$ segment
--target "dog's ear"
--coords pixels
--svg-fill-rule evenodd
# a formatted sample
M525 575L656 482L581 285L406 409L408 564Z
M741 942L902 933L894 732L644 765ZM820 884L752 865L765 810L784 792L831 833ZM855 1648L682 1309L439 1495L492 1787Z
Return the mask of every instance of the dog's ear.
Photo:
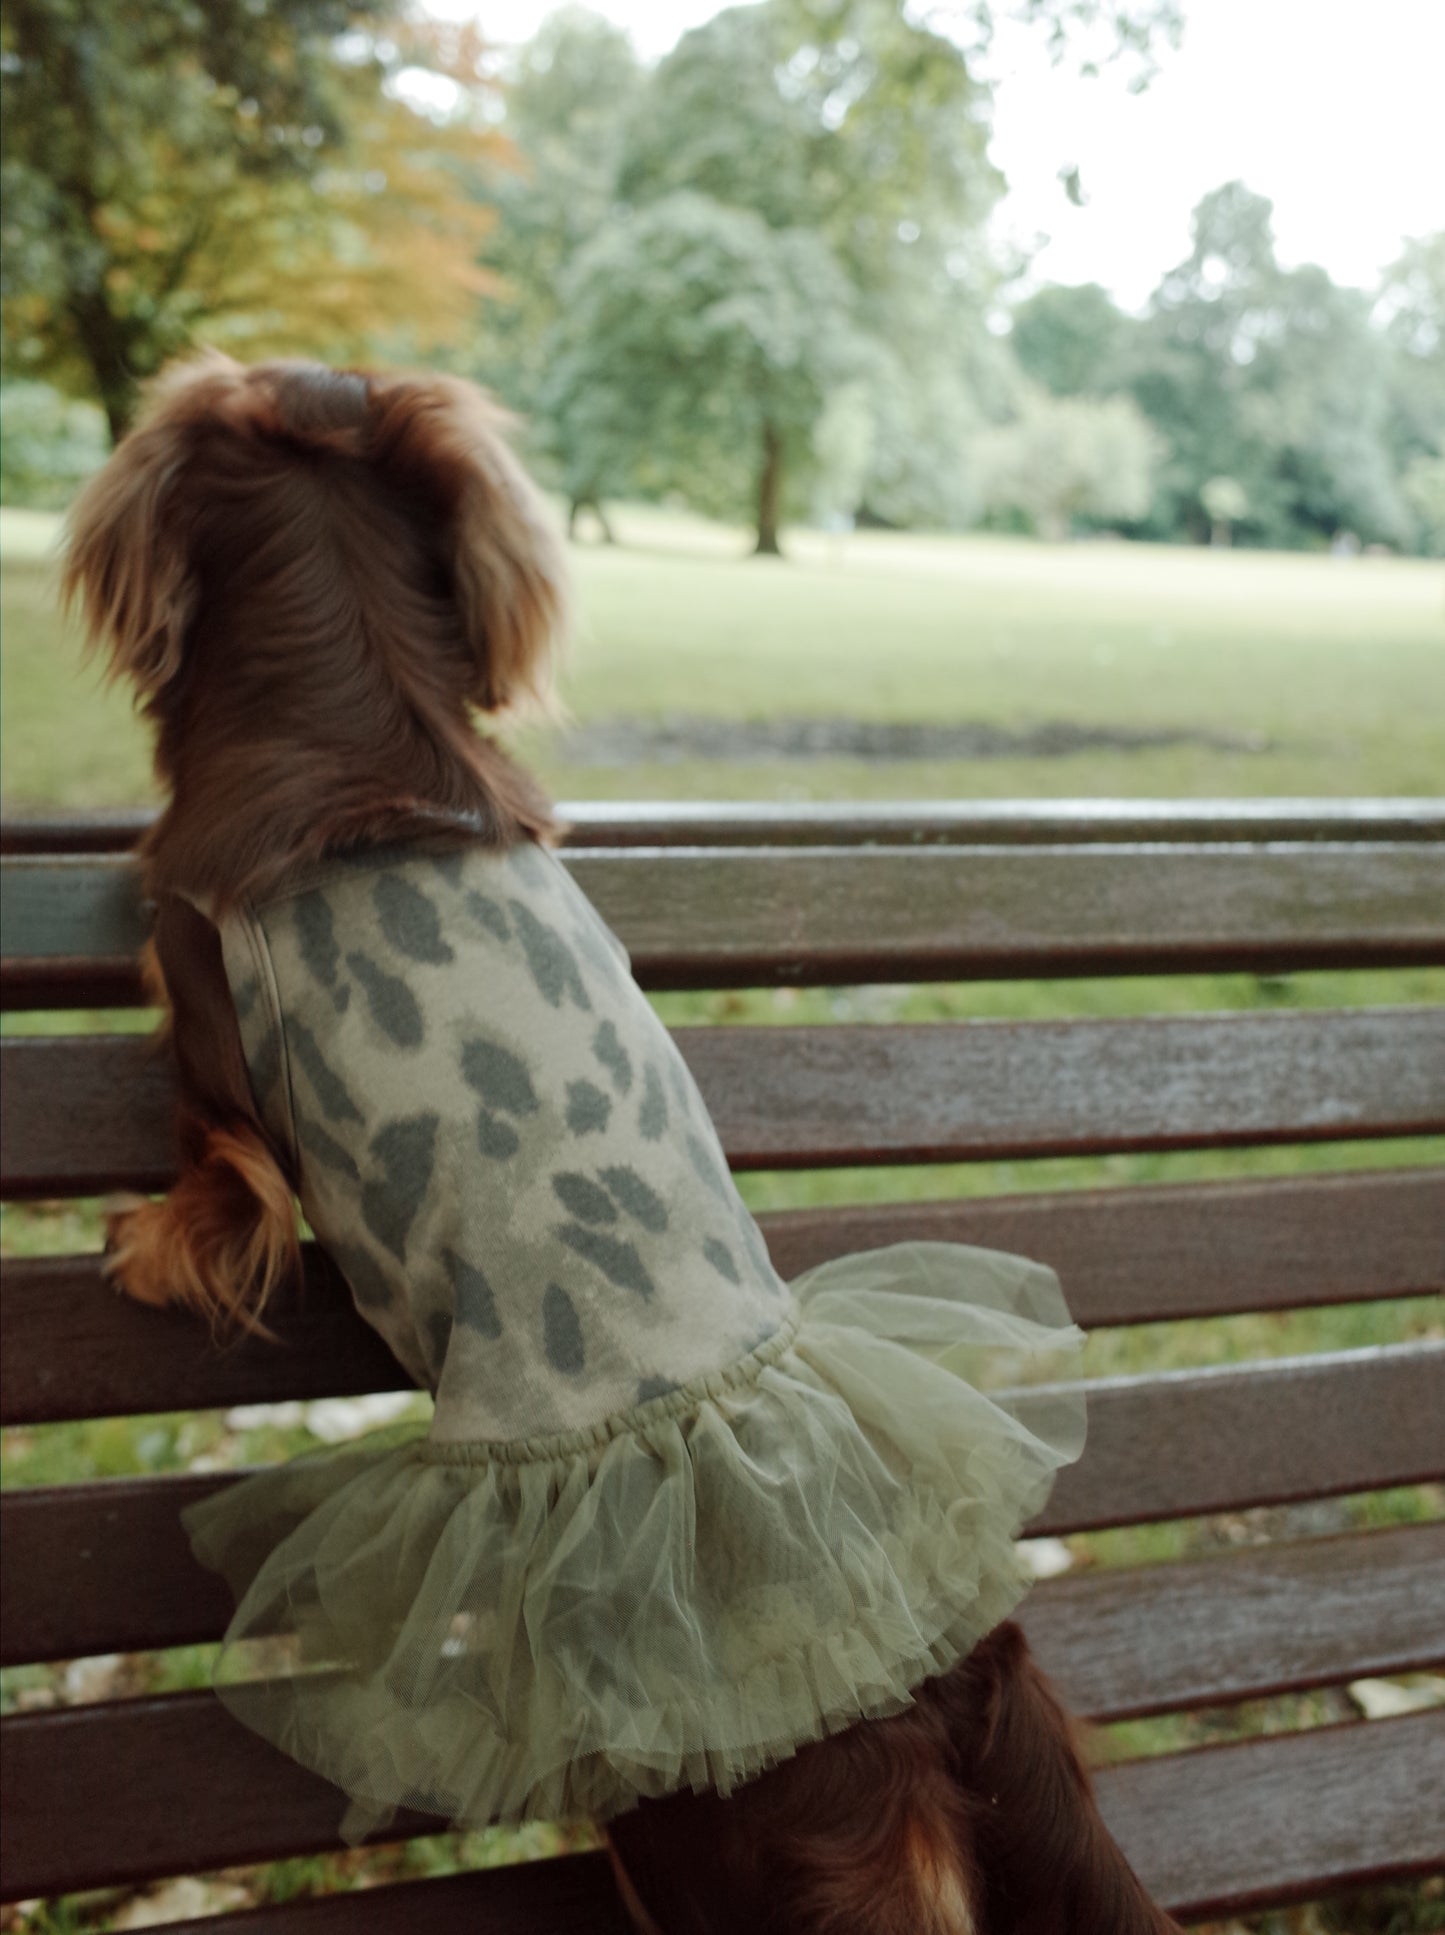
M553 655L565 623L566 573L561 539L543 501L508 442L511 419L473 386L447 375L371 379L371 460L406 493L434 505L443 525L445 555L478 677L470 697L486 711L499 711L530 700L545 707L551 698Z
M138 422L74 503L67 522L62 588L67 604L80 603L91 642L109 650L113 671L133 679L145 697L153 698L180 669L184 638L196 606L198 588L186 541L183 496L178 487L189 451L188 426L238 383L242 371L226 357L212 354L174 368L149 387Z

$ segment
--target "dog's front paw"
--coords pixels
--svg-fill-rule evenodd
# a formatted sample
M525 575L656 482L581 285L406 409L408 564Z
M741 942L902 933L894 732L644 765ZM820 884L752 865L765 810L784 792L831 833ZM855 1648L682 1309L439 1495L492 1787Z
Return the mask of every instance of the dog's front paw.
M124 1294L141 1303L158 1307L174 1301L174 1243L167 1203L135 1197L112 1198L106 1214L106 1249L101 1271L109 1282Z

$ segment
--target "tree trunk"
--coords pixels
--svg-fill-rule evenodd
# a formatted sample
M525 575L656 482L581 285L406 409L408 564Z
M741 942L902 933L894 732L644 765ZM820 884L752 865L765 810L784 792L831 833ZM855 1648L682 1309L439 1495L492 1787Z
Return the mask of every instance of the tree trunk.
M111 313L103 294L98 290L73 293L68 305L79 343L92 371L96 392L107 417L112 443L118 443L128 429L135 409L137 390L125 329Z
M783 462L783 441L774 424L769 420L763 426L763 465L758 485L757 536L755 555L781 556L779 537L779 511Z

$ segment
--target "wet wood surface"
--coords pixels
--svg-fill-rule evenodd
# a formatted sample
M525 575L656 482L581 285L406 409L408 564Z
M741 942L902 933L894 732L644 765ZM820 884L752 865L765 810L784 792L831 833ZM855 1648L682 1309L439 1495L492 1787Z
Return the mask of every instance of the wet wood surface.
M1118 846L763 848L578 851L565 856L577 880L628 948L641 983L653 989L1227 971L1281 973L1299 969L1445 963L1445 842ZM0 863L5 912L0 997L8 1008L129 1005L141 998L135 960L148 926L132 867L123 858L9 858Z
M830 1259L907 1240L968 1243L1036 1258L1057 1268L1074 1319L1085 1328L1445 1293L1445 1169L1421 1169L1245 1182L1077 1191L928 1203L911 1202L774 1212L759 1219L776 1266L786 1280ZM0 1297L0 1422L7 1425L361 1394L406 1387L407 1377L355 1307L340 1276L315 1246L306 1246L304 1285L277 1294L267 1315L278 1341L240 1339L218 1346L203 1323L183 1312L157 1312L124 1299L104 1280L100 1256L6 1260Z
M1104 1816L1141 1878L1163 1904L1195 1919L1390 1877L1427 1872L1445 1858L1445 1821L1437 1802L1445 1783L1445 1710L1391 1720L1250 1741L1125 1764L1101 1771L1096 1785ZM334 1789L297 1767L229 1718L209 1695L193 1694L7 1718L0 1726L0 1769L9 1801L2 1887L7 1899L319 1852L338 1847L341 1803ZM612 1913L605 1860L584 1856L591 1873L563 1862L543 1862L525 1906L541 1920L512 1924L533 1934L608 1923L578 1923L591 1886L602 1914ZM411 1814L395 1822L388 1839L435 1829L435 1822ZM485 1914L494 1873L475 1876L474 1916ZM557 1920L548 1920L551 1886L558 1890Z
M733 1167L747 1169L973 1160L1419 1135L1445 1130L1445 1007L1025 1023L978 1022L913 1025L683 1028L674 1036L698 1083ZM164 1187L174 1170L172 1083L167 1062L144 1036L10 1038L0 1044L0 1184L9 1197L61 1196Z
M1445 1476L1445 1413L1437 1402L1445 1372L1445 1343L1427 1342L1187 1372L1099 1381L1088 1386L1089 1437L1080 1463L1065 1470L1030 1531L1045 1534L1208 1513L1420 1482ZM179 1517L186 1506L235 1481L234 1476L198 1474L108 1481L7 1493L0 1501L4 1539L0 1631L4 1664L184 1644L218 1637L230 1612L223 1589L193 1559Z

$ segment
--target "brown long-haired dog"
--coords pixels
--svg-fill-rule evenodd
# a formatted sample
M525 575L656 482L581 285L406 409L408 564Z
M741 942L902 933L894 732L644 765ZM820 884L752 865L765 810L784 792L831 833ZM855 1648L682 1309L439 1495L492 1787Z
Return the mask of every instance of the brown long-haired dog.
M111 1271L123 1290L147 1304L184 1303L214 1320L260 1326L268 1297L298 1264L294 1178L257 1116L216 930L193 901L223 910L332 852L423 837L501 846L557 832L540 789L472 724L546 692L564 597L560 546L504 437L505 419L471 387L446 377L383 377L292 363L246 369L214 354L176 370L152 388L142 420L76 505L65 584L154 722L166 807L141 850L144 890L157 909L150 971L167 1006L181 1089L181 1178L163 1202L134 1204L111 1220ZM1010 1624L950 1673L921 1687L910 1710L807 1747L727 1800L688 1792L641 1806L609 1826L619 1880L637 1925L667 1935L773 1935L1160 1935L1175 1925L1149 1902L1100 1821L1069 1724Z

